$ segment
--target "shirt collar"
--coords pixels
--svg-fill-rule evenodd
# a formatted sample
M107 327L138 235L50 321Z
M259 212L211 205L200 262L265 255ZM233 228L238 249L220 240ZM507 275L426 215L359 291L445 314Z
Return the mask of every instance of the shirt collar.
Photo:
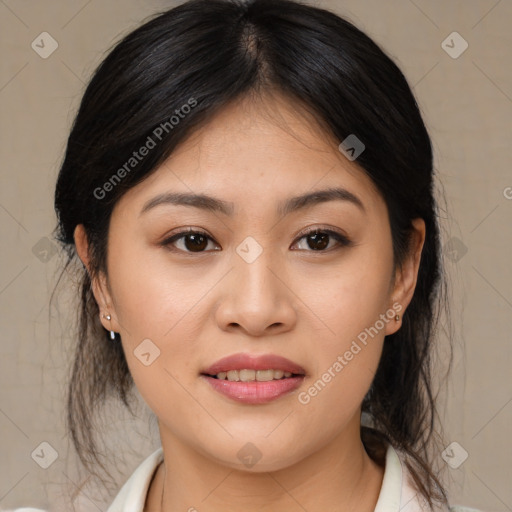
M397 452L392 446L388 445L386 453L385 468L383 480L377 503L374 512L421 512L428 509L423 507L417 493L412 486L407 472ZM163 461L163 449L161 446L143 461L125 483L106 512L143 512L143 510L151 480L158 466Z
M125 483L106 512L143 512L144 506L148 492L149 486L153 476L158 466L163 461L163 448L160 447L144 460Z

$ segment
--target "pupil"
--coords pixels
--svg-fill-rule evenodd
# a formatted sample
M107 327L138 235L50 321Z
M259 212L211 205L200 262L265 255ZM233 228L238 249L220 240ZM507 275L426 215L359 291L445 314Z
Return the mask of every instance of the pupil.
M329 234L323 233L314 233L316 234L309 235L308 245L311 249L318 250L325 249L328 245L329 238ZM309 243L312 239L313 241L313 245Z
M185 239L185 244L188 250L195 251L200 251L205 249L207 245L207 241L206 237L200 234L189 234ZM323 233L315 233L308 236L308 245L311 249L316 250L320 250L324 249L328 246L329 240L329 234Z
M191 234L186 236L185 240L185 244L188 250L195 251L200 251L204 249L207 245L207 240L205 236L200 234Z

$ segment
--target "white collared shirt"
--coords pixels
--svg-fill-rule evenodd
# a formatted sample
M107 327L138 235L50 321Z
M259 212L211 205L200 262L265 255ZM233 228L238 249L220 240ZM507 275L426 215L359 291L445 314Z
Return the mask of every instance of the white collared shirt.
M388 445L386 456L384 476L377 503L374 512L431 512L417 491L412 487L409 473L398 453L392 446ZM144 506L152 478L158 466L163 461L163 450L161 446L143 461L125 483L107 510L107 512L143 512ZM432 512L479 512L478 510L460 506L454 506L450 508L439 508ZM4 512L45 512L44 510L32 508L19 508L11 511Z

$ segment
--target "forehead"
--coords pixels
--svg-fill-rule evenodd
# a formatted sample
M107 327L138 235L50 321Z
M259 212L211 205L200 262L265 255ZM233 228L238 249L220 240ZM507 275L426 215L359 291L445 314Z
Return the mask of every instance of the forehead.
M370 211L374 209L381 210L384 204L372 181L356 163L348 160L338 149L339 142L323 128L313 116L282 96L272 96L256 100L247 98L230 104L219 111L209 122L202 126L177 147L165 163L142 182L127 192L119 201L142 208L146 202L157 194L170 191L213 195L233 204L235 212L251 205L268 208L270 202L283 202L286 198L303 194L309 191L338 187L342 187L361 198Z

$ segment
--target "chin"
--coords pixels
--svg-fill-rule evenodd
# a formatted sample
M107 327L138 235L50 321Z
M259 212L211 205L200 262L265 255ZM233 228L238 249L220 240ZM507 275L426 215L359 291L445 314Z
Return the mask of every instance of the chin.
M212 450L212 445L202 447L203 454L217 463L236 470L251 473L260 473L285 469L299 462L307 453L297 453L297 445L301 442L301 448L304 448L303 440L288 438L275 437L272 441L262 436L256 437L244 436L240 438L230 439L215 445L216 450Z

